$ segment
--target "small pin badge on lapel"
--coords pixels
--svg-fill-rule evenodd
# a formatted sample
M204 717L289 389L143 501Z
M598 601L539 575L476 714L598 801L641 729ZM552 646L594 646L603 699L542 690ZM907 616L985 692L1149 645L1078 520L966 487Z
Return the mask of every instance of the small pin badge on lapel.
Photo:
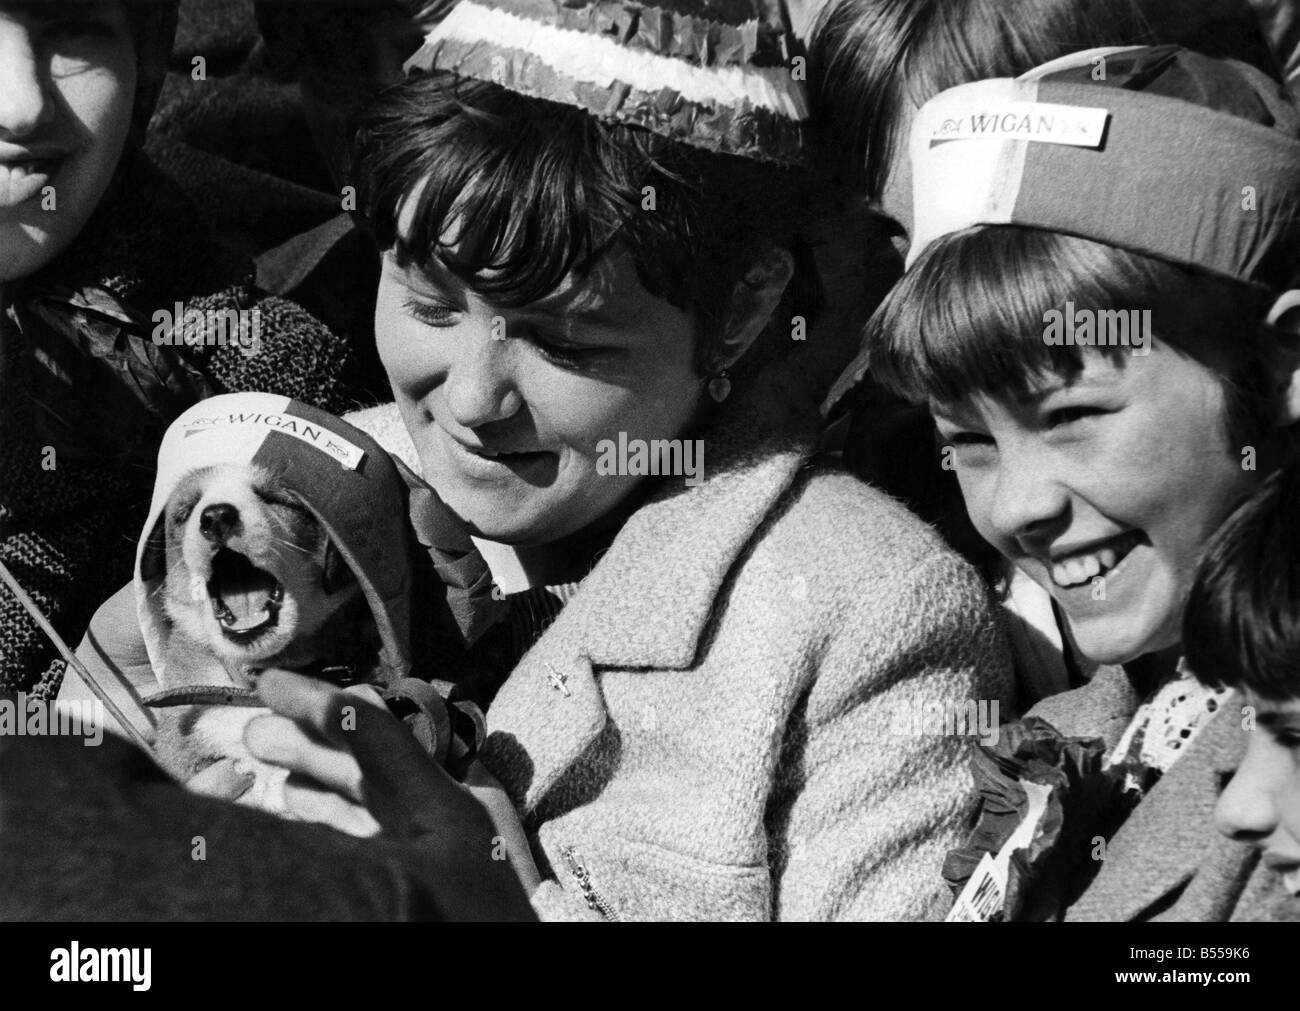
M567 686L567 675L557 670L548 662L545 665L548 671L548 681L552 687L558 690L567 698L571 696L571 692Z

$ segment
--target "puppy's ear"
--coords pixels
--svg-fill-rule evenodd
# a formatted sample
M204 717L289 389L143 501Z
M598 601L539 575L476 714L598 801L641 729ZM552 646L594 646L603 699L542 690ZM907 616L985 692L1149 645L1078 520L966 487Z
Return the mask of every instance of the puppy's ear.
M325 552L323 567L323 583L325 591L328 595L332 595L345 588L356 580L346 560L330 538L326 537Z

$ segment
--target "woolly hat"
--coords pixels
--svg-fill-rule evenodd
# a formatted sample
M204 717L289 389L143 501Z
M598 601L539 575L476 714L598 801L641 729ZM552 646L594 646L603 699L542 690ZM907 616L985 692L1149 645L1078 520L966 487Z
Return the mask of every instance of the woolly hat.
M722 153L787 164L804 163L804 123L809 117L802 50L792 31L784 0L662 0L656 5L608 0L461 0L427 36L424 46L406 63L407 71L448 71L462 77L495 83L523 95L578 107L605 121L639 126L680 142Z

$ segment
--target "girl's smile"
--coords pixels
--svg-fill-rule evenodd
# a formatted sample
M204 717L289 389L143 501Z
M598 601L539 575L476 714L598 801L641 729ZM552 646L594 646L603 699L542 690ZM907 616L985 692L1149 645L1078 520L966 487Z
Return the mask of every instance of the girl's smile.
M1052 595L1066 615L1079 648L1094 662L1118 663L1175 644L1193 570L1205 541L1256 481L1256 474L1242 465L1244 447L1229 444L1222 385L1213 371L1159 342L1149 357L1114 360L1090 351L1077 375L1051 377L1020 397L973 395L955 404L932 404L942 437L955 448L956 469L971 518L981 535Z

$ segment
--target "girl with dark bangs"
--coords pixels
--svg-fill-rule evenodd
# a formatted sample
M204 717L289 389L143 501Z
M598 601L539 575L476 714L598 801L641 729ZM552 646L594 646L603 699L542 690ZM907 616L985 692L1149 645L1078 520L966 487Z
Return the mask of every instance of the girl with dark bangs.
M1238 699L1199 683L1182 662L1182 619L1194 568L1205 542L1264 476L1295 456L1298 291L1292 291L1300 242L1300 114L1275 82L1250 67L1169 47L1092 50L1048 64L1021 78L980 82L948 90L923 107L911 132L916 218L910 269L867 327L867 353L875 381L930 408L975 528L1007 561L1023 698L1044 698L1004 740L1066 754L1094 737L1097 750L1074 760L1114 790L1077 852L1057 852L1052 874L1019 880L1017 902L1003 914L1091 919L1251 917L1282 887L1245 845L1214 837L1206 818L1222 771L1233 769L1245 742ZM972 855L956 853L950 871Z
M937 861L956 835L971 794L963 739L885 728L900 713L1002 699L1006 656L977 577L910 516L849 477L808 465L816 434L814 391L794 385L804 321L829 341L809 239L820 198L801 151L802 95L773 45L784 29L761 13L757 49L727 58L757 96L737 111L724 101L665 118L642 88L671 82L685 94L707 94L716 71L657 54L644 81L628 56L628 79L610 91L536 85L597 58L603 43L579 30L551 29L554 15L461 4L414 62L427 68L377 103L359 137L359 204L385 253L375 330L397 403L353 418L417 467L472 530L504 596L555 623L523 623L492 686L484 763L510 798L494 812L532 845L515 857L543 919L904 919L936 916L947 906ZM612 446L679 442L704 452L703 472L648 480L644 470L601 462ZM495 48L515 43L528 55L503 57Z

